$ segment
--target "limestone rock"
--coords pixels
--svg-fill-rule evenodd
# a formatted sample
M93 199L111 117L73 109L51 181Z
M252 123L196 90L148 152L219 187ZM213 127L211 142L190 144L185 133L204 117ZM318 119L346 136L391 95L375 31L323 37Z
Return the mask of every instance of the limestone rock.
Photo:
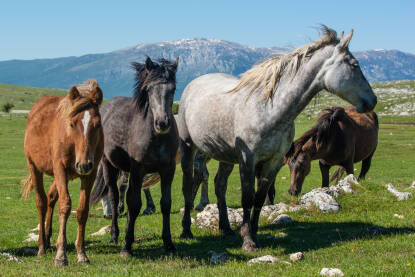
M11 254L6 252L4 252L0 254L2 256L4 256L8 258L7 260L10 261L19 263L23 263L24 262Z
M284 264L291 265L291 263L272 256L271 255L267 255L265 256L254 258L248 261L248 265L250 265L258 263L280 263Z
M100 230L94 233L90 234L90 236L102 236L111 231L111 226L109 225L102 227Z
M294 262L297 261L303 260L304 258L304 254L302 252L298 252L296 253L290 254L290 260Z
M320 275L324 276L335 277L340 276L344 276L343 272L339 269L335 268L323 268L320 273Z
M197 214L197 216L196 223L199 228L205 228L218 229L219 227L219 212L216 204L208 204L204 209L203 211ZM230 224L239 226L243 224L242 223L243 219L241 215L236 209L228 208L227 207L228 216Z
M333 197L332 197L328 188L319 188L311 191L307 193L302 196L300 201L301 205L303 205L308 208L313 205L314 205L324 212L337 212L340 210L340 206Z
M406 200L410 198L412 198L412 193L406 192L400 192L391 184L387 184L386 187L388 191L395 195L398 201Z
M282 214L278 216L272 223L272 224L282 226L288 225L292 223L293 222L290 216L289 216L285 214Z
M39 237L40 236L34 233L29 233L28 236L29 237L22 242L27 242L38 241Z
M222 264L226 261L227 255L226 257L227 253L226 252L218 253L217 253L214 251L211 251L207 252L211 255L210 259L210 263L213 264L217 265L218 264Z

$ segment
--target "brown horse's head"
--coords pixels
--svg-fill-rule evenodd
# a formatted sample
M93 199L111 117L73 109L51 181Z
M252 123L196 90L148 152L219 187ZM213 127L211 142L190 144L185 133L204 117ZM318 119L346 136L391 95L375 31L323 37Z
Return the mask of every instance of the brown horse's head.
M102 102L103 96L102 91L95 80L90 80L78 88L74 86L70 90L68 95L60 102L60 110L66 118L65 122L66 126L66 136L73 148L75 157L71 157L74 161L73 165L77 173L81 175L89 175L94 167L94 156L97 151L97 147L102 145L103 134L101 126L101 117L99 111L99 107Z
M291 195L297 195L301 192L303 183L306 176L309 174L311 166L311 155L307 149L312 142L312 138L308 140L310 141L303 145L297 143L293 143L288 153L286 154L284 162L289 165L290 173L290 187L288 191Z

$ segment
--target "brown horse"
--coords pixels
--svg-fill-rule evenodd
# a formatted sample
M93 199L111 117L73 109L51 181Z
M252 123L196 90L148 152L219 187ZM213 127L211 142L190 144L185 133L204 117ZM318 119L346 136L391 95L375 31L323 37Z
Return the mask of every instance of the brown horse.
M338 165L345 169L348 174L353 174L353 164L362 160L362 166L359 178L363 180L370 167L372 157L376 149L378 140L378 120L375 112L362 113L358 113L354 107L349 107L345 109L340 107L334 107L324 110L327 112L321 116L313 127L294 142L285 157L285 163L287 163L290 169L290 184L289 193L292 195L298 195L301 191L305 177L309 174L312 160L319 160L319 164L322 176L322 187L329 187L329 170L331 166Z
M75 244L79 263L89 263L84 247L85 230L89 209L89 196L96 176L97 168L103 152L103 134L99 109L103 96L100 88L95 80L89 80L78 89L74 85L67 96L45 96L38 100L33 106L28 116L27 121L24 145L25 153L30 174L25 183L22 192L22 196L27 199L31 189L35 189L36 195L36 205L38 210L40 225L38 244L38 256L45 255L45 251L50 245L50 240L52 233L52 219L54 204L59 200L58 208L60 226L59 235L56 243L57 251L55 259L55 265L68 265L68 260L66 254L66 223L71 211L71 200L68 190L68 181L80 176L81 182L80 202L76 214L78 225L78 230ZM44 190L43 177L44 173L54 177L47 197Z

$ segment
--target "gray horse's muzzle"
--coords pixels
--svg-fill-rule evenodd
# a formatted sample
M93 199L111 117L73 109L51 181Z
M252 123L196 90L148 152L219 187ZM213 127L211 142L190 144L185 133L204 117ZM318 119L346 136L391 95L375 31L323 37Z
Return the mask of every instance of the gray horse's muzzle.
M362 99L362 103L358 106L356 108L357 112L362 113L368 112L373 110L375 107L377 103L377 99L376 95L372 94L374 95L369 98L371 99L365 99L367 98Z

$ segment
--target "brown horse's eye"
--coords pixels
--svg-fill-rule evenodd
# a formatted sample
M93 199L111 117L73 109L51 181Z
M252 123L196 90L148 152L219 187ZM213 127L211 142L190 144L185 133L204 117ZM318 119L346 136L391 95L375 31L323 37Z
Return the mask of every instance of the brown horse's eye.
M74 126L74 125L71 121L70 123L70 126L73 130Z

